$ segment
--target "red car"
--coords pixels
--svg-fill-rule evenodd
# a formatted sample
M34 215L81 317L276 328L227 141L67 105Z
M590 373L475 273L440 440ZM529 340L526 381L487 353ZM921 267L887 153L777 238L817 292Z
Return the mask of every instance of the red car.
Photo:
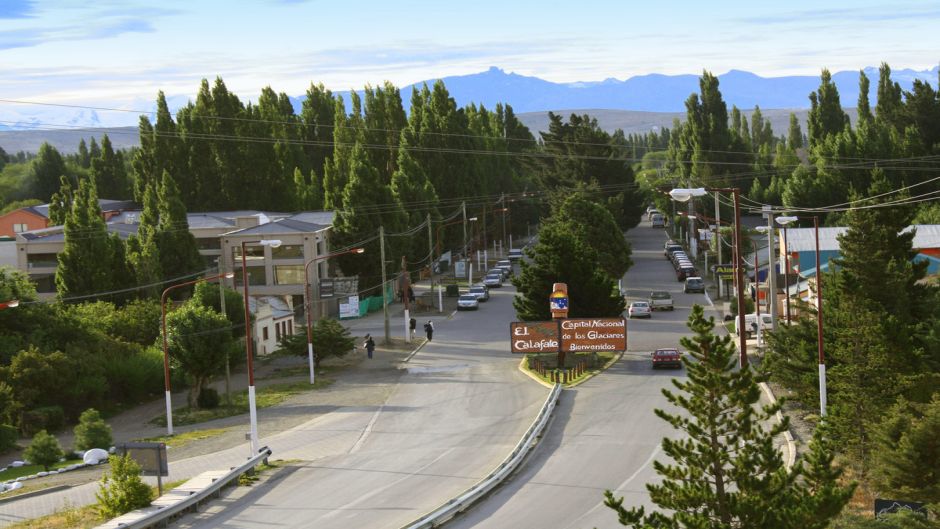
M664 348L662 349L658 349L651 353L652 368L655 369L659 367L669 367L680 368L682 367L680 351L674 348Z

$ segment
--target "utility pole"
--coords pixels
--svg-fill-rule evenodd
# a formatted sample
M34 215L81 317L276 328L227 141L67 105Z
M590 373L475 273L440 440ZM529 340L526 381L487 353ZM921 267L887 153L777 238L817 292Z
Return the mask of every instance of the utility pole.
M482 224L483 232L483 241L484 260L484 264L481 268L481 271L488 270L488 258L487 253L488 249L487 232L487 221L486 217L487 205L484 201L483 208L483 226Z
M225 357L225 398L226 404L231 404L230 393L230 355L227 353ZM220 312L223 318L227 320L224 287L224 282L221 278L218 282L219 286L220 304ZM218 257L218 271L219 275L223 275L222 268L222 258Z
M768 224L768 238L769 268L768 272L769 276L769 299L770 307L769 312L772 322L772 330L776 331L777 325L777 316L778 318L776 287L776 263L780 260L775 254L775 237L774 228L775 228L773 211L769 206L764 206L764 209L767 214Z
M465 201L461 203L463 223L463 252L465 261L469 267L469 248L467 238L467 222L466 203Z
M429 256L429 270L431 286L431 298L433 303L434 292L435 290L433 275L434 266L433 237L433 233L430 213L427 213L426 218L428 234Z
M716 236L715 238L717 246L717 260L716 264L720 266L723 264L722 255L721 221L720 212L720 207L718 193L714 193L714 194L716 225ZM716 274L718 281L718 298L721 299L722 287L722 283L723 281L720 274Z
M507 209L505 203L505 194L501 192L500 204L501 202L502 216L502 227L501 254L505 254L503 248L506 243L507 239L507 229L506 217Z
M390 344L390 327L388 305L386 265L385 258L384 226L380 226L379 230L382 285L383 308L384 318L384 326L385 344Z

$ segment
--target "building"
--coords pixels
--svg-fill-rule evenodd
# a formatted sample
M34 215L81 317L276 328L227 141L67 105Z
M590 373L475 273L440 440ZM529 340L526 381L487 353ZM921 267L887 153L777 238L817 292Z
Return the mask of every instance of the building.
M333 220L333 212L276 213L253 210L192 213L187 215L190 231L194 236L208 271L235 271L235 278L228 280L228 287L242 289L241 244L262 239L279 239L282 244L276 248L247 244L246 257L250 296L282 298L284 307L303 307L305 262L329 253L329 237ZM65 247L64 227L54 226L16 233L16 267L26 272L36 284L40 300L55 297L55 276L58 254ZM328 265L325 260L310 268L311 288L315 317L338 313L338 305L334 299L327 303L320 303L319 280L329 277ZM125 239L137 233L141 211L126 209L108 216L107 230ZM269 300L268 306L283 306Z
M0 236L14 237L19 233L47 228L49 227L49 204L40 205L21 208L0 216ZM125 211L130 210L136 210L140 208L132 201L99 199L99 206L106 222Z
M250 311L255 315L255 321L253 327L252 335L255 346L255 354L260 355L268 354L278 349L278 344L284 336L294 335L294 321L295 313L289 302L284 298L276 296L251 296L249 300Z

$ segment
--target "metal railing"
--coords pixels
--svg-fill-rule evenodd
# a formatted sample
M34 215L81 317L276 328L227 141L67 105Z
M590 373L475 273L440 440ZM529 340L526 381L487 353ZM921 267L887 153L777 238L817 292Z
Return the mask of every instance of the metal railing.
M538 415L523 437L504 461L483 479L458 496L449 500L431 512L404 526L403 529L420 529L436 527L463 511L482 498L516 470L534 444L535 440L541 435L555 407L562 388L561 384L555 384L549 394Z
M185 512L190 509L195 509L199 503L208 499L227 485L266 460L273 452L267 447L263 447L258 454L237 467L233 467L225 474L214 479L205 487L186 496L180 496L179 500L168 504L154 505L125 514L100 525L95 529L142 529L164 523L171 518ZM160 498L165 498L172 495L173 491L171 491Z

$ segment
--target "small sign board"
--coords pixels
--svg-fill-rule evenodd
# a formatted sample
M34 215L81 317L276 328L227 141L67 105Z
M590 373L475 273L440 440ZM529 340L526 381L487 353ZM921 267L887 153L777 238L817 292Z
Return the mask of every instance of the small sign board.
M927 516L927 511L924 503L914 502L899 500L874 499L874 505L875 517L893 513L904 510L912 511Z
M454 266L455 273L455 277L459 278L463 278L467 277L467 270L466 261L462 260L455 262L455 268Z
M607 351L625 351L627 347L627 335L626 320L622 318L587 318L583 319L566 319L561 322L560 344L563 351L569 352L592 351L596 352Z
M723 279L732 279L734 276L735 267L731 264L718 264L720 265L715 265L711 268L717 275Z
M550 295L550 309L553 319L565 318L568 316L569 308L569 302L567 285L564 283L555 283L553 286L553 291Z
M554 321L540 321L538 322L512 322L510 326L511 332L511 352L519 354L557 352L559 347L558 336L558 323Z
M330 298L334 296L334 280L331 278L320 279L319 286L319 293L321 298Z
M349 296L347 303L339 303L340 318L355 318L359 317L360 308L359 307L359 296Z
M165 443L141 442L135 443L125 443L120 446L121 455L129 454L140 466L142 475L147 476L168 476L168 464Z

